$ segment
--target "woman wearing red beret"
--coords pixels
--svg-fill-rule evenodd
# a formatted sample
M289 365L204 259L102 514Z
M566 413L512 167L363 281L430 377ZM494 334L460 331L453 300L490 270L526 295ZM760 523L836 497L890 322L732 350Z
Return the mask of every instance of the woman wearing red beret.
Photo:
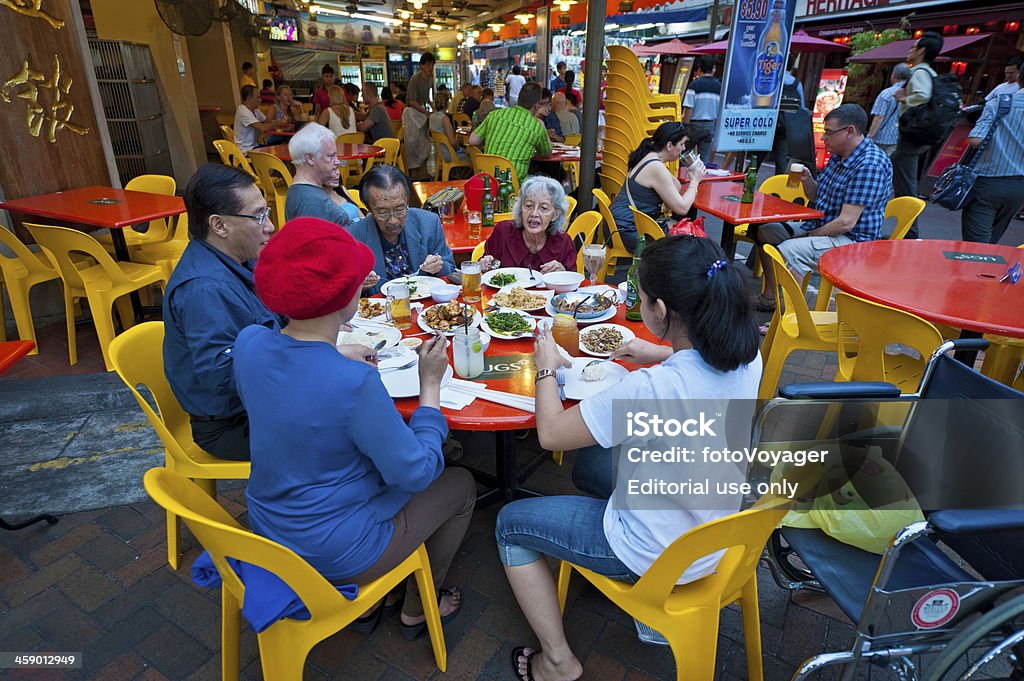
M251 325L238 335L233 354L235 380L251 424L252 468L247 490L249 519L253 530L296 551L329 580L338 584L365 584L394 568L425 542L436 587L440 588L471 520L476 490L472 476L463 469L445 469L441 446L449 429L439 409L440 384L447 365L445 341L441 336L429 338L419 349L420 405L406 425L382 383L370 349L365 349L371 361L347 358L335 346L339 328L350 320L357 309L361 287L374 262L372 251L335 224L316 218L300 218L287 223L265 246L255 271L256 291L268 308L291 319L283 330ZM402 633L411 640L426 633L425 618L415 578L409 579L401 612ZM367 633L400 607L397 596L393 603L381 604L349 627ZM445 589L439 604L442 621L458 612L461 597L455 589Z

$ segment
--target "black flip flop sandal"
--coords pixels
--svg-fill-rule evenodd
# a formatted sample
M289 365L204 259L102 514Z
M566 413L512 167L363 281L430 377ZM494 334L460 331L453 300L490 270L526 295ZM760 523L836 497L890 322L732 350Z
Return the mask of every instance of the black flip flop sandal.
M515 647L512 652L512 667L515 678L519 681L534 681L531 668L532 662L532 657L542 651L535 650L528 655L524 655L525 647ZM526 663L526 676L524 677L519 670L519 657L525 657Z

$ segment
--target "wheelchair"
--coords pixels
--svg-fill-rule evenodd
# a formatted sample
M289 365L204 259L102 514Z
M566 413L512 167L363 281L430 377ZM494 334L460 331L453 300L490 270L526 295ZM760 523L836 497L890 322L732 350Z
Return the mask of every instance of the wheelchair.
M753 441L764 447L777 438L765 437L773 410L796 407L810 429L822 421L808 416L846 407L829 436L842 444L878 446L919 504L925 521L914 522L897 532L881 556L838 541L820 530L783 526L773 533L764 556L775 582L784 588L825 591L856 626L850 650L821 653L800 664L791 681L812 677L851 679L882 667L902 681L986 678L1024 680L1024 395L977 373L946 353L984 349L987 343L980 339L948 341L932 353L915 394L901 394L896 386L884 383L803 383L783 387L780 397L763 405L755 421ZM853 404L899 409L900 422L864 425L862 407L856 419L846 417Z

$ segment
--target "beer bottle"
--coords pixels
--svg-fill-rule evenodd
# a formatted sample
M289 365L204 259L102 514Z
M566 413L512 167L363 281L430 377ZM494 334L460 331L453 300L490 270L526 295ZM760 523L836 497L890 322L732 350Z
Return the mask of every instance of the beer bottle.
M642 321L641 308L641 302L639 294L638 275L639 264L641 260L642 253L645 247L645 235L639 235L637 241L634 252L632 263L627 275L627 291L625 304L627 305L626 319L630 321Z
M505 170L502 175L501 181L499 185L499 203L500 207L499 212L506 213L511 211L513 202L512 196L514 190L511 181L511 170Z
M753 98L752 108L777 108L782 84L785 61L784 47L788 42L786 19L786 0L773 0L767 22L758 42L753 83L752 82Z
M494 227L494 216L495 210L494 199L491 193L491 186L490 177L484 177L484 189L481 207L481 227Z
M751 161L748 167L744 181L744 186L741 198L741 203L749 204L753 202L754 195L757 182L757 156L752 156Z

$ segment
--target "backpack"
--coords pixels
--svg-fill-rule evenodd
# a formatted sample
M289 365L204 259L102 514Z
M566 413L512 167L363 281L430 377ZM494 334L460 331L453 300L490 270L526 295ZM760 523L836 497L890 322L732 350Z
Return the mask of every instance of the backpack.
M932 94L930 100L923 104L909 108L900 116L898 124L901 139L913 145L921 146L938 144L943 140L956 122L962 102L962 93L957 77L951 73L932 77Z
M803 107L803 103L800 98L796 80L793 83L784 85L782 89L779 108L780 112L795 111Z

